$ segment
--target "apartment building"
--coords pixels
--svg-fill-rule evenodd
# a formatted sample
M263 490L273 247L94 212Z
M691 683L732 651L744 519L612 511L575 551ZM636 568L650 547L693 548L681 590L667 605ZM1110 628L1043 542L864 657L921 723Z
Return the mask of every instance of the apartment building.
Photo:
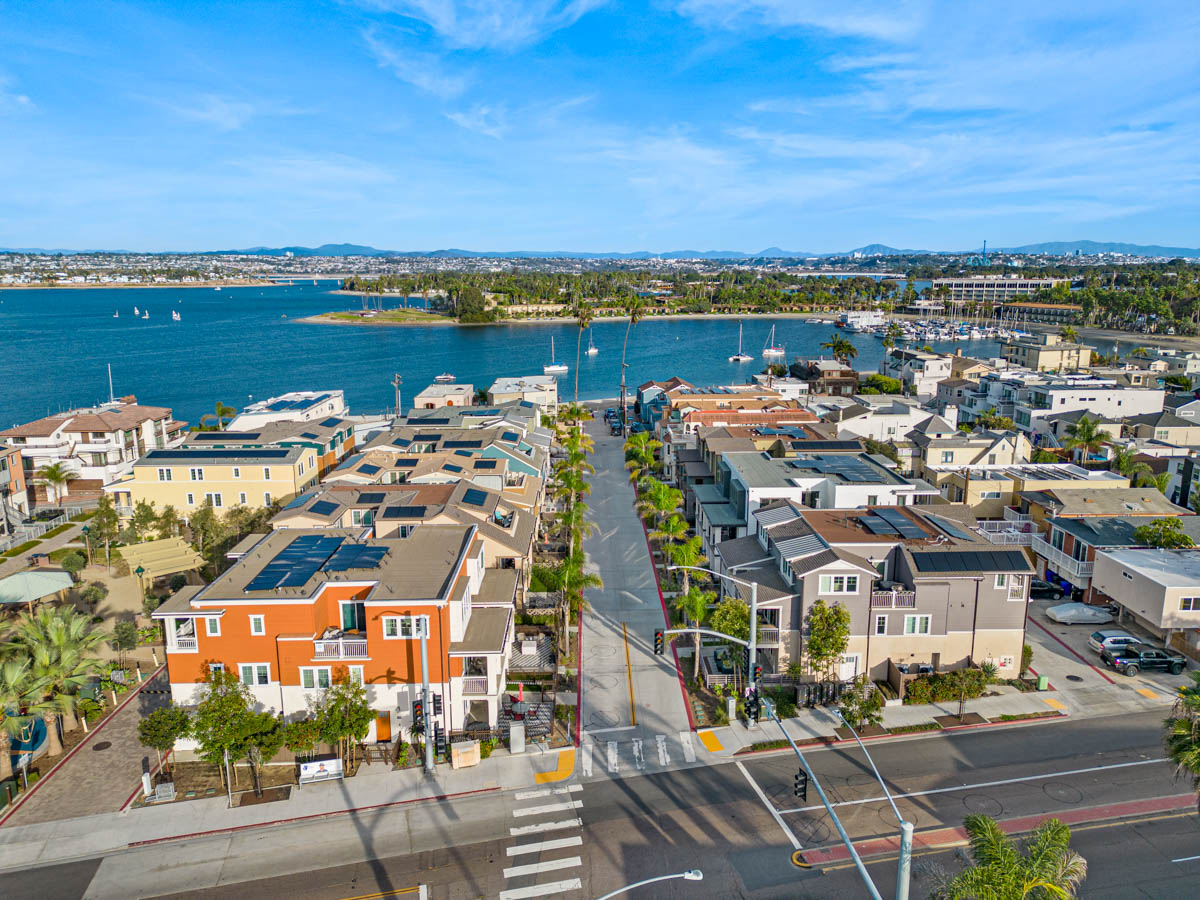
M820 359L798 360L789 366L789 376L807 384L809 395L824 394L843 397L851 397L859 392L859 373L850 366L838 360L819 358Z
M482 471L486 463L480 465L476 460L494 460L505 465L508 475L529 475L545 481L549 475L551 459L550 451L551 435L540 428L526 431L520 427L505 423L498 427L467 428L426 425L409 425L397 426L376 436L364 447L364 455L387 454L393 458L392 464L383 466L386 470L420 469L424 460L449 454L459 460L441 463L440 470L446 475L461 475L457 467L467 470L465 460L475 469ZM372 471L356 458L351 458L334 475L351 470L374 476L381 474ZM400 459L415 460L401 464Z
M921 397L933 397L936 393L938 383L952 376L952 356L909 349L893 348L886 352L877 369L880 374L900 381L909 393Z
M418 409L439 409L447 407L461 407L473 405L475 398L474 386L470 384L448 384L434 383L415 395L413 402L413 406Z
M193 432L186 435L183 446L187 448L221 450L301 447L315 451L319 475L323 476L332 471L354 451L356 440L354 422L337 417L330 417L319 421L303 422L288 420L267 423L249 431L236 431L232 430Z
M1093 591L1097 602L1113 602L1121 609L1120 622L1129 619L1170 646L1196 659L1200 657L1200 552L1193 548L1172 550L1120 548L1106 550L1096 554Z
M182 442L186 423L174 420L170 408L139 405L132 395L107 404L60 413L0 431L0 444L18 448L28 504L45 503L51 500L47 486L36 481L33 474L39 470L59 463L77 477L66 486L66 494L77 496L98 495L105 484L129 472L135 460L151 450L175 447Z
M26 477L21 458L19 447L0 445L0 534L7 535L11 534L15 525L27 516L30 508L27 493Z
M510 574L484 569L484 549L474 526L424 525L405 538L362 538L361 529L279 530L265 535L210 585L181 590L153 614L165 626L167 667L173 702L185 706L194 704L211 669L237 672L259 708L290 719L305 717L330 685L346 677L364 683L375 717L366 740L388 742L412 725L412 704L421 689L421 634L425 634L431 690L443 698L443 713L434 719L450 733L499 724L513 624ZM191 746L184 740L176 748L185 759Z
M212 449L204 447L180 447L175 449L150 451L135 462L130 473L104 486L105 492L111 495L120 515L130 515L138 502L147 501L160 510L170 504L184 520L206 504L218 509L236 506L262 508L289 501L319 480L318 452L308 447L287 447Z
M1077 304L1055 303L1016 300L1004 303L999 314L1021 324L1034 323L1064 325L1081 323L1084 319L1082 306Z
M1048 290L1060 285L1071 286L1068 279L1011 278L991 276L982 276L967 278L937 278L932 280L931 291L934 296L944 296L951 302L971 302L996 305L1013 298L1030 295L1041 290Z
M544 414L556 417L559 403L558 383L556 376L538 375L503 377L496 379L487 391L487 403L498 406L513 403L525 402L533 404Z
M1034 371L1064 373L1069 373L1088 369L1091 364L1091 353L1094 348L1083 344L1065 342L1059 334L1041 333L1009 339L1002 346L1002 356L1011 365L1020 366Z
M993 542L1028 546L1034 530L1031 516L1015 516L1025 493L1080 489L1097 490L1125 489L1129 487L1129 478L1106 470L1090 470L1068 463L1037 464L1026 462L983 463L967 465L931 464L925 468L923 477L938 488L948 501L968 505ZM1010 532L1019 532L1026 537L1013 536Z
M836 428L836 437L842 441L857 438L868 438L881 442L903 439L914 428L930 419L933 414L909 398L889 398L885 403L868 406L857 404L826 414L823 420Z
M227 426L231 431L252 431L273 422L308 422L335 417L344 417L348 411L342 390L321 391L293 391L266 400L249 403Z
M909 432L905 437L915 446L914 470L918 476L940 487L942 474L966 467L980 465L996 466L1027 462L1032 449L1028 437L1016 431L962 431L940 416L932 416Z
M841 605L851 613L850 641L834 675L844 681L865 672L873 679L887 678L889 664L916 672L923 665L936 671L989 662L1014 675L1020 659L1031 566L1021 551L996 549L969 531L970 513L960 507L885 507L866 510L807 510L794 503L771 503L757 510L753 534L716 545L713 562L717 570L757 584L763 666L768 671L782 672L790 661L804 662L808 615L817 600ZM741 597L748 598L749 588L738 587Z
M1200 445L1200 421L1190 418L1184 418L1167 409L1160 412L1129 416L1124 419L1125 429L1129 436L1136 439L1153 440L1181 446L1193 446Z
M1085 411L1090 417L1109 420L1123 419L1127 416L1162 412L1165 392L1157 389L1135 389L1122 386L1110 379L1098 378L1088 374L1056 375L1027 372L1006 372L983 376L976 391L965 394L959 412L961 421L970 422L989 410L1013 419L1017 428L1032 437L1038 435L1044 438L1055 433L1051 424L1052 418L1075 410Z

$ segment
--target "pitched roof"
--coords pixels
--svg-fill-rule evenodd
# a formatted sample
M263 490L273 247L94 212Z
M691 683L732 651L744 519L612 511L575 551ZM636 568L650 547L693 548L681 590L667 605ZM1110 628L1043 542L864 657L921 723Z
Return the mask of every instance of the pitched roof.
M0 439L11 437L46 437L60 430L75 433L95 432L108 433L130 429L148 421L171 417L171 408L126 404L113 409L78 410L49 416L5 430L0 432Z

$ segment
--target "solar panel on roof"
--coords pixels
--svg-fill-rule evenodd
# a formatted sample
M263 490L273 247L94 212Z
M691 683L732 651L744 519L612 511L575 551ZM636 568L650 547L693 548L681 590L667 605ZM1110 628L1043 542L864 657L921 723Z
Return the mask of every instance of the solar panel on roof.
M338 509L339 504L328 500L320 500L312 505L308 511L318 515L325 516L329 515Z
M469 452L464 450L456 450L453 455L464 457L470 457L473 455ZM449 444L445 445L449 447Z
M870 531L875 534L884 535L898 535L898 531L884 519L878 516L872 515L870 516L863 516L859 518L859 522Z
M385 493L381 492L368 492L364 493L361 493L358 498L358 503L363 504L375 504L382 503L385 498Z
M310 432L304 432L300 434L301 437L309 439L316 439L319 437L315 434Z
M520 435L518 433L510 431L502 432L501 439L507 442L515 442L520 439Z
M463 467L450 463L446 463L442 469L453 472L458 473L463 471Z
M269 562L247 585L245 591L270 590L279 587L302 587L314 575L342 543L343 538L314 535L303 535L294 539Z
M923 539L929 536L925 531L917 526L909 519L897 510L889 509L878 509L875 514L896 529L900 536L906 539Z
M498 464L496 460L487 459L485 460L478 460L474 462L473 467L478 470L487 469L495 469Z
M358 467L358 471L364 474L373 475L379 472L381 467L373 464L364 464Z
M443 442L443 447L448 448L482 448L482 440L451 440Z
M911 555L918 572L962 572L1023 571L1028 569L1028 563L1023 553L1016 551L937 551L915 552Z
M200 432L189 435L188 442L215 442L227 440L236 441L254 440L260 436L260 432L226 432Z
M405 438L396 438L391 442L393 446L404 447L410 447L411 441Z
M281 459L287 457L292 451L288 449L268 449L252 448L230 449L194 449L190 451L184 448L173 450L152 450L143 459L154 461L177 461L184 462L206 458L213 459Z
M333 427L341 424L341 420L335 417L331 417L326 419L319 423L320 427Z
M361 544L344 543L323 565L323 570L329 572L378 567L387 551L386 547Z
M927 515L934 523L941 530L951 537L966 540L973 540L974 536L956 523L939 516Z
M393 465L398 468L415 468L420 460L413 458L402 458L395 461Z
M434 442L441 441L443 435L434 433L430 433L428 434L418 434L413 436L413 441L425 441Z
M463 502L467 504L482 507L486 501L487 497L486 492L476 489L468 489L463 496Z
M387 519L410 518L423 518L426 513L427 506L400 505L385 508L382 513L382 518Z

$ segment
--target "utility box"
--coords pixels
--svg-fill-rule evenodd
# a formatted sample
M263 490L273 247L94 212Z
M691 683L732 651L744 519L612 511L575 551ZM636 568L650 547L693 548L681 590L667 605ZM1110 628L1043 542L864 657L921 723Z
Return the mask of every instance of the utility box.
M1037 678L1037 691L1047 691L1049 687L1049 680L1047 675L1039 675Z
M737 699L733 696L726 697L727 707L727 715L728 719L731 723L736 719L737 715L736 709L737 703Z
M525 728L524 723L518 722L513 722L510 724L509 747L510 752L514 754L519 754L525 752Z

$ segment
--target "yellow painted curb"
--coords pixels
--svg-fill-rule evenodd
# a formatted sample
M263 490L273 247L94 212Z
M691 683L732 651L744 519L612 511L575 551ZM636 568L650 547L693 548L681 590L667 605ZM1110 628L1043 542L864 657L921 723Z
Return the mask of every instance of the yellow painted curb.
M712 730L699 732L697 733L702 743L709 752L717 752L725 749Z
M575 763L576 751L573 747L559 752L556 770L535 775L535 782L540 784L556 782L565 780L573 774Z
M1053 709L1061 711L1066 709L1065 705L1056 699L1050 698L1042 698L1044 703L1048 705Z
M1150 700L1158 700L1160 695L1146 688L1141 688L1136 691L1137 693Z

